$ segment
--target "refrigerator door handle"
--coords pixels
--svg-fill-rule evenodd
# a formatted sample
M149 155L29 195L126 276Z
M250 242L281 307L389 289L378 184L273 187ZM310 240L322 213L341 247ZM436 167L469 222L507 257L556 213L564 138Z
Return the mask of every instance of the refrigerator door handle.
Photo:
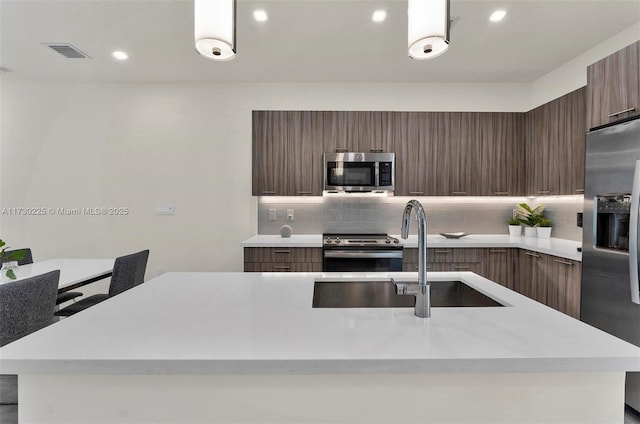
M629 267L630 273L631 299L633 303L640 304L640 294L638 262L638 233L640 201L640 159L635 162L635 170L633 179L632 194L632 201L630 211L629 240Z

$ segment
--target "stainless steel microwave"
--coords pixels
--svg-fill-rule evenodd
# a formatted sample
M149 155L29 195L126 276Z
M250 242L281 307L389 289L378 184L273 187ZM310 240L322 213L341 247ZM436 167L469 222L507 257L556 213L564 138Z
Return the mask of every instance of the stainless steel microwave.
M324 153L324 191L359 192L386 191L394 192L395 184L395 153L364 153L355 152L351 153Z

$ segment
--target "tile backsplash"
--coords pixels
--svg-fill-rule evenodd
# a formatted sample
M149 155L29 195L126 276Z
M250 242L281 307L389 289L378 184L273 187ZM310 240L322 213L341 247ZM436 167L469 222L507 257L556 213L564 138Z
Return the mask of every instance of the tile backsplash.
M403 209L410 197L377 197L353 194L349 195L318 197L260 197L258 203L258 234L279 234L280 227L286 224L292 226L294 234L349 233L380 233L399 234ZM545 204L546 215L553 221L552 237L582 241L582 228L576 226L576 214L583 211L583 196L546 196L537 198L515 197L417 197L424 207L427 214L428 234L435 234L445 232L459 232L487 234L508 234L507 221L517 203L526 202L532 205ZM294 220L290 221L287 217L287 210L294 210ZM275 210L275 221L270 220L270 210ZM415 234L418 226L412 224L411 232Z

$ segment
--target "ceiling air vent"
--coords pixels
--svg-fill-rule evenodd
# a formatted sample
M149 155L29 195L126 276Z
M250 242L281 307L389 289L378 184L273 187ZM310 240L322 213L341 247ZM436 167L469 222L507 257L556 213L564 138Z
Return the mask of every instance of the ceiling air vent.
M89 56L70 44L64 43L46 43L45 45L63 56L67 58L90 58Z

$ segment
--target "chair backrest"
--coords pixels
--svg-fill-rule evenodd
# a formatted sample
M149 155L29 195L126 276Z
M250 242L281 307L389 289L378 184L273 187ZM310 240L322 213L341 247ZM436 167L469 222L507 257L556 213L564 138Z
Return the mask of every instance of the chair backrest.
M56 270L40 275L13 282L0 284L0 346L3 346L53 323L54 312L58 290L60 271Z
M18 261L17 261L19 266L25 265L33 263L32 253L30 248L27 248L23 249L17 249L9 250L5 251L5 254L14 253L12 252L23 250L25 251L25 255L23 259Z
M115 261L109 289L109 297L114 296L144 282L144 277L149 254L149 250L145 250L140 252L119 257Z

